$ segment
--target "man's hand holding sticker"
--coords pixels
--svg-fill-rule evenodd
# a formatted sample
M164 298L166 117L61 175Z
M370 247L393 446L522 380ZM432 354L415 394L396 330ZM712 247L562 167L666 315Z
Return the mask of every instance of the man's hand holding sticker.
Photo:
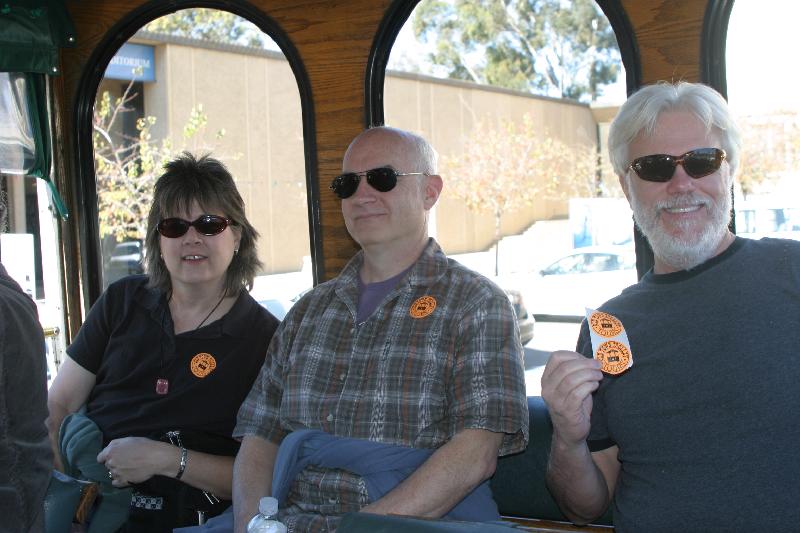
M587 320L591 337L594 358L602 363L601 369L605 374L616 375L623 373L633 365L633 358L626 332L620 320L608 313L587 309Z

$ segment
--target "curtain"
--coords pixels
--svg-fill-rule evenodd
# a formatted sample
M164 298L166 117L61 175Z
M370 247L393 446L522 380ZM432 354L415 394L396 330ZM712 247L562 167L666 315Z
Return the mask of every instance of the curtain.
M46 77L60 74L59 48L75 45L75 31L63 0L0 0L0 171L9 174L19 174L41 179L47 183L57 212L63 219L69 215L51 178L52 143L49 120Z

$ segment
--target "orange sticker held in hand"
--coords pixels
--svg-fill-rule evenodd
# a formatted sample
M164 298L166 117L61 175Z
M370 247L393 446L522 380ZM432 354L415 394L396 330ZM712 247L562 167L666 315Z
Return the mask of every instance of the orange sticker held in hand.
M627 346L621 342L612 340L603 343L597 348L596 357L602 364L601 369L605 373L613 375L621 374L631 366L631 353Z
M437 303L435 298L431 296L422 296L413 302L410 308L410 317L417 319L427 317L435 310Z
M622 323L615 317L605 312L595 311L589 316L589 324L593 331L602 337L609 338L619 335L623 329Z
M195 355L192 359L190 364L190 368L193 375L199 378L203 378L210 374L216 367L216 360L211 354L202 352Z
M633 366L633 356L629 340L622 322L616 317L608 313L587 308L586 315L594 358L601 362L601 370L605 373L611 375L621 374Z

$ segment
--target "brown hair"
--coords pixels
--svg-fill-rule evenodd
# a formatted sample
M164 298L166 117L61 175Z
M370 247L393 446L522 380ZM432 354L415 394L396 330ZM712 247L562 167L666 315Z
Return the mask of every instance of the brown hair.
M241 232L238 252L234 256L226 272L224 285L228 295L235 295L244 287L252 289L254 276L261 270L262 265L257 256L256 243L259 234L246 218L244 204L231 175L223 163L207 154L199 158L188 152L184 152L164 166L165 171L155 184L153 200L148 217L145 245L146 253L146 268L150 277L149 286L166 292L171 289L171 278L160 253L158 223L163 219L179 213L189 212L194 201L204 210L218 209L236 225L230 229Z

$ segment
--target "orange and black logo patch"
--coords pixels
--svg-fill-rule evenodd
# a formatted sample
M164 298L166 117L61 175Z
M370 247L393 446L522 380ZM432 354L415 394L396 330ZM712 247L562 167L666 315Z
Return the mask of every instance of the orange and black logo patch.
M589 318L589 324L593 331L599 335L608 338L618 335L622 332L623 328L622 323L614 316L604 312L594 311Z
M434 311L437 305L436 299L431 296L422 296L413 302L410 308L410 317L417 319L426 317Z
M190 368L193 375L199 378L203 378L209 375L216 367L216 360L211 354L202 352L195 355L192 359L190 364Z
M596 357L601 363L601 370L607 374L616 375L622 373L630 367L631 359L631 353L627 346L620 342L611 340L603 343L597 348Z

